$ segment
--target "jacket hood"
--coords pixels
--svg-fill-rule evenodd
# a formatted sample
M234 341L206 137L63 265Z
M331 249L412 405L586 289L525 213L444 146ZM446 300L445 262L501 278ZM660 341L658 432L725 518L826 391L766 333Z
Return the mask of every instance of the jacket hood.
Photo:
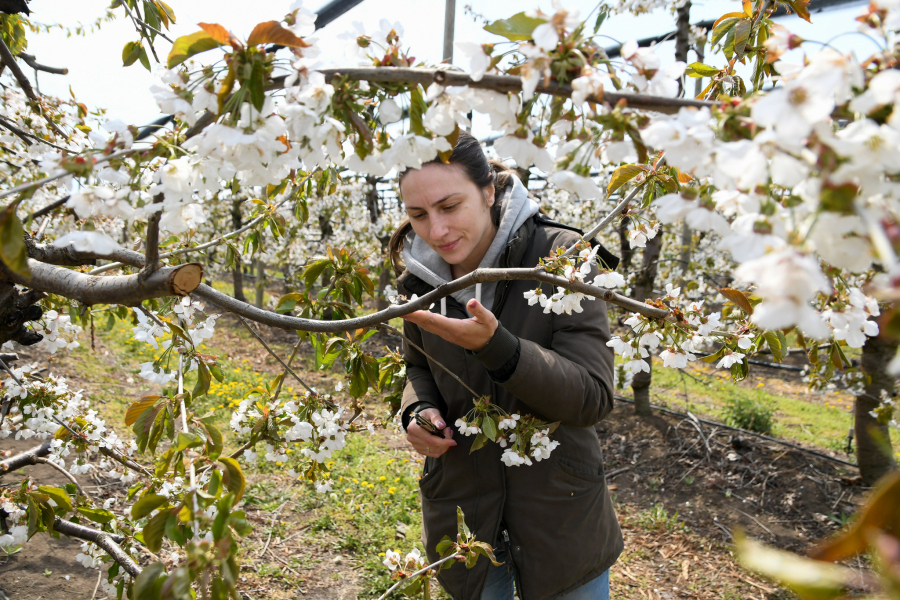
M478 268L493 268L499 266L500 257L509 240L526 221L539 212L539 205L528 197L527 190L518 177L511 177L512 184L503 189L500 200L501 206L500 223L495 237ZM408 271L432 286L437 287L452 280L451 266L442 259L438 253L411 230L404 241L402 257ZM481 302L488 310L492 309L497 282L482 283ZM470 299L475 298L475 286L451 294L464 308Z

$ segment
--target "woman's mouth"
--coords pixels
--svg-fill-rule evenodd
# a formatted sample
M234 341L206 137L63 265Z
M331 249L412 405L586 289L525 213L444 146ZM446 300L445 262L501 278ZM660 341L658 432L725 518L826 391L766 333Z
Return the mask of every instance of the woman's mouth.
M438 246L438 250L442 252L449 252L453 250L459 245L460 239L454 241L444 245Z

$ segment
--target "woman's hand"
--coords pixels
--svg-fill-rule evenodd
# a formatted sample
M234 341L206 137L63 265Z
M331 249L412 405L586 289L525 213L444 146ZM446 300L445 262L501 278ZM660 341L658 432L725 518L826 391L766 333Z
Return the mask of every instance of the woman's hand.
M458 444L452 439L453 430L447 426L438 410L430 407L419 412L421 416L442 430L443 437L432 434L418 425L415 420L411 420L407 428L407 439L416 451L423 455L437 458Z
M417 311L401 317L415 324L425 331L435 334L447 341L474 352L482 351L491 340L498 326L498 321L493 313L488 310L477 300L471 299L467 304L467 309L473 317L466 319L454 319L426 311Z

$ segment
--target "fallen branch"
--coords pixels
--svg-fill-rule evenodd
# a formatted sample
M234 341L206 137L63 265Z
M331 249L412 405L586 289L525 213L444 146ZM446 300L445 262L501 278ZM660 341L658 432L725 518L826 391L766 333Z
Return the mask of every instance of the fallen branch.
M31 276L24 276L13 272L0 265L0 273L8 280L31 289L64 296L78 301L86 305L101 304L133 305L138 304L147 299L174 295L183 296L195 290L202 280L202 266L198 263L188 263L173 267L162 267L149 276L142 280L136 275L98 277L51 265L28 258L27 263Z

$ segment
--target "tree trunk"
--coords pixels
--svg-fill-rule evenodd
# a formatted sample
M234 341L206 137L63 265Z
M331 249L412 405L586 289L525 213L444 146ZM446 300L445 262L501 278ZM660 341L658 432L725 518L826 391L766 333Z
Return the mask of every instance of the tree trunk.
M882 337L869 337L862 349L861 368L868 381L863 393L856 398L855 407L855 434L857 441L857 461L864 484L870 487L882 476L896 467L892 454L890 437L887 425L879 423L870 413L881 404L881 395L883 390L891 396L894 392L893 378L887 373L887 365L897 352L899 342L886 339Z
M242 265L236 256L235 264L232 270L234 298L242 302L246 302L246 298L243 287L243 280ZM232 230L235 231L242 227L241 200L235 199L232 202L231 216L232 218Z
M675 38L675 60L687 63L690 44L690 16L691 2L687 1L683 6L677 9L676 35ZM679 86L683 95L685 90L683 86L686 76L682 76Z
M634 299L642 301L652 296L654 283L657 275L659 260L662 248L663 228L662 226L655 237L647 242L643 252L642 268L635 279L634 290ZM645 359L650 367L650 372L640 372L634 375L632 382L632 387L635 404L635 413L642 416L649 416L651 412L649 391L652 380L652 354Z
M617 270L625 276L631 268L631 264L634 252L630 245L627 234L628 230L628 219L623 218L618 225L617 230L620 242L620 262Z
M255 287L256 291L255 304L256 308L263 308L265 287L265 263L260 259L255 259L257 269Z
M692 252L692 232L686 223L682 223L681 242L681 250L680 254L681 274L682 280L686 279L688 268L690 263Z
M391 273L389 268L382 267L382 270L379 276L378 287L378 291L379 293L376 298L376 309L379 311L387 308L391 305L384 296L384 291L391 281Z

